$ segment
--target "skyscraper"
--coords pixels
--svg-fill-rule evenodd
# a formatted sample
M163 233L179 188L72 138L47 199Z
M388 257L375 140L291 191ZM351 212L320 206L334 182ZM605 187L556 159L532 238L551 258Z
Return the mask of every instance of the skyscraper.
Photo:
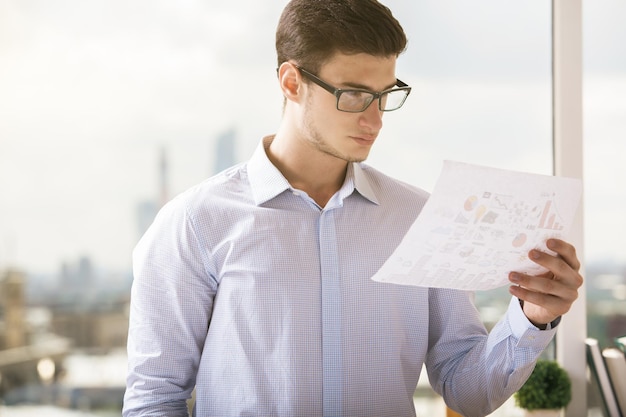
M167 152L165 146L162 146L160 154L159 173L160 207L161 207L168 201L169 197L169 190L168 165Z
M235 164L236 160L236 132L234 127L218 135L217 139L214 158L214 173L218 173Z
M4 314L0 317L4 322L4 332L3 343L0 349L8 349L20 347L26 345L26 339L24 322L25 310L24 287L25 278L24 274L16 270L8 270L0 278L0 307Z
M144 200L139 202L136 207L136 216L138 231L140 237L144 234L154 219L160 209L169 199L169 168L167 151L165 146L160 147L158 166L158 195L153 198Z

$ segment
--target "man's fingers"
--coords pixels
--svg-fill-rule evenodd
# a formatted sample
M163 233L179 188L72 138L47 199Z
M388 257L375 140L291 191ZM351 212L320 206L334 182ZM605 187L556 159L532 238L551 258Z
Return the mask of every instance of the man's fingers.
M573 270L578 271L580 268L580 262L577 256L575 247L568 243L562 240L558 239L549 239L546 243L547 247L557 253Z

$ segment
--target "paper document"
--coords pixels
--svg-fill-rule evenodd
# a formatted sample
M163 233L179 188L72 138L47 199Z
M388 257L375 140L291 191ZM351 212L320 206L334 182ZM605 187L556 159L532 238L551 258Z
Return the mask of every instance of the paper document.
M525 173L479 166L445 160L442 172L428 201L400 244L372 279L381 282L419 286L451 288L467 290L486 290L510 284L508 277L510 270L535 275L547 271L527 258L529 250L535 247L551 253L544 244L549 237L566 239L578 207L582 192L582 180Z

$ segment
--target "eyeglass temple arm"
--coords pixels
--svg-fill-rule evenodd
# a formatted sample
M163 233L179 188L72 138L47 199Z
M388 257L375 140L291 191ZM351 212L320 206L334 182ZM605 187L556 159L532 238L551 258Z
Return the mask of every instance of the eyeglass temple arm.
M399 87L408 87L408 84L407 84L399 79L396 79L396 86Z

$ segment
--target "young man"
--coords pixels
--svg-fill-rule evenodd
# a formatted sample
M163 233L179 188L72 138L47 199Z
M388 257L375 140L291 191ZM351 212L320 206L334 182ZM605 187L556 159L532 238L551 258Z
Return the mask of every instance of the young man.
M557 256L533 251L528 256L550 271L538 278L512 272L512 299L507 313L488 335L467 292L381 284L370 279L397 246L429 197L425 192L390 178L364 164L382 126L382 113L401 107L410 89L395 77L396 60L407 44L403 30L387 8L374 0L292 0L285 8L277 29L278 81L285 98L284 116L276 134L263 139L251 159L214 177L180 195L165 206L134 252L134 273L129 338L129 375L124 407L124 416L181 416L187 414L186 401L196 387L196 416L392 416L415 416L412 396L423 364L427 366L430 382L450 407L467 416L483 416L494 410L524 383L538 357L553 337L560 316L568 311L582 282L574 247L560 240L547 242Z

